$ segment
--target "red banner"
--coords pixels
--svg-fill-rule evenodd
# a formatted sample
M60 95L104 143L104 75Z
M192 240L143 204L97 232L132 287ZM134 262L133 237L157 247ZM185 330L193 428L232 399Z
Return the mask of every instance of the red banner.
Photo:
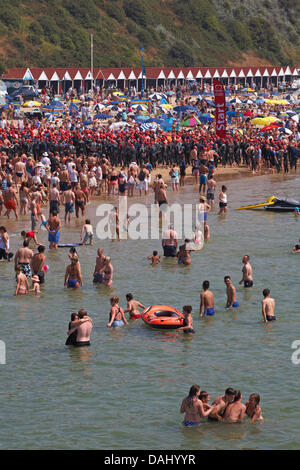
M223 139L226 137L226 118L225 97L225 93L223 85L217 80L213 80L214 93L215 101L215 110L216 130L216 135Z

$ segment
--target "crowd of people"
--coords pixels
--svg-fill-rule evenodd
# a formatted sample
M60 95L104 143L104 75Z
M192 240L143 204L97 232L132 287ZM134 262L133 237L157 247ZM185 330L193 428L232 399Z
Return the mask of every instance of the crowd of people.
M16 276L15 296L26 295L30 292L40 297L48 268L45 255L46 247L38 241L41 230L47 230L50 250L59 248L61 230L71 223L73 215L84 220L79 236L81 245L93 245L94 239L93 223L86 215L86 207L93 198L147 196L153 191L154 201L160 209L169 203L166 183L158 170L167 168L173 192L184 191L187 174L191 176L199 194L198 210L203 229L196 225L193 240L186 239L178 248L178 237L173 226L169 226L162 239L163 256L177 259L178 264L190 266L193 252L202 247L202 243L209 240L211 235L207 215L214 206L216 186L215 175L219 167L244 165L252 172L286 172L297 169L300 124L286 116L282 125L291 132L283 135L277 126L264 132L252 125L251 120L242 118L238 129L230 126L225 140L217 137L212 122L189 130L173 124L172 131L154 130L143 130L130 119L127 126L114 130L95 119L90 127L83 126L84 108L98 105L91 97L84 96L81 103L81 118L68 116L54 123L42 117L29 120L20 116L17 123L2 113L0 131L0 217L9 219L13 213L16 220L20 218L31 225L30 229L21 231L22 244L13 255L10 250L9 235L4 224L0 228L0 260L14 261ZM188 397L183 400L181 410L185 415L185 426L197 424L206 416L211 420L234 422L243 420L245 413L253 421L262 420L259 394L252 394L245 406L241 402L241 393L237 390L229 389L209 406L209 393L200 391L200 387L192 386ZM111 306L107 328L127 325L129 320L138 320L145 306L128 293L126 297L127 309L120 307L118 295L110 299ZM93 326L91 318L85 309L71 315L66 344L76 346L89 346ZM111 288L113 284L114 268L110 259L99 247L92 277L92 282ZM71 247L63 285L69 289L83 288L83 279L79 257L75 247ZM200 297L200 318L215 315L214 295L210 288L210 281L204 280ZM262 320L267 323L275 320L275 301L271 298L269 289L263 289ZM224 276L227 299L226 308L239 308L235 289L230 276ZM181 106L194 104L202 111L207 111L208 107L205 98L194 103L189 93L183 90L175 96ZM243 274L240 283L246 288L253 287L253 275L249 255L243 256ZM192 306L186 304L183 308L184 324L177 330L187 334L194 334ZM218 196L219 214L226 217L228 202L226 185L222 185ZM114 216L116 239L120 240L119 214L116 206ZM156 249L148 258L153 267L162 261ZM126 101L123 108L126 115L130 109L130 103ZM281 106L271 109L280 116ZM160 103L151 103L150 108L156 107ZM38 248L35 254L30 244Z

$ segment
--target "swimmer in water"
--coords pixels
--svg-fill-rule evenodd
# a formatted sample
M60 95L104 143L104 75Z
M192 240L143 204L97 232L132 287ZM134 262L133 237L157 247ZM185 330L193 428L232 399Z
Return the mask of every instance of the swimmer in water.
M195 333L194 329L193 328L193 319L191 314L192 310L192 306L184 306L183 309L184 320L183 321L183 326L177 329L180 331L182 331L185 333Z
M259 421L263 421L262 410L260 406L259 407L260 399L260 395L255 393L254 393L249 396L248 402L245 404L246 408L246 414L251 420L251 422Z
M239 307L239 303L236 300L236 290L231 280L230 275L229 277L228 275L224 277L224 282L226 286L227 301L226 305L226 309L233 308L231 307L235 308Z
M253 285L253 274L252 267L250 263L250 259L249 255L244 255L242 261L242 262L244 265L242 271L242 280L238 283L240 284L244 283L244 287L247 288L252 287Z
M147 257L148 260L151 260L151 265L153 265L157 264L161 262L161 257L159 256L157 251L155 250L154 250L152 255L149 254Z
M293 247L292 252L295 253L299 253L300 251L300 245L298 244L297 244Z
M23 274L21 265L17 265L16 270L16 274L17 284L14 296L22 295L26 295L29 290L29 285L28 280L25 274Z
M108 324L107 323L107 327L117 327L124 326L124 324L128 325L128 323L125 317L123 309L118 305L119 301L119 297L115 296L110 299L111 307L110 316L110 320Z
M268 289L264 289L263 292L264 299L262 301L262 312L263 318L265 323L276 320L275 311L275 301L274 299L270 297L270 290Z
M241 421L243 421L245 414L246 410L246 406L240 401L242 401L242 397L241 393L238 389L235 393L235 394L233 402L228 404L225 409L224 412L222 421L230 422L233 423Z
M203 282L203 291L200 295L200 317L205 316L211 316L215 314L214 305L214 295L209 289L210 284L207 280Z
M33 275L31 279L32 283L32 289L29 290L29 292L34 292L36 296L41 294L40 287L40 281L38 275Z
M206 411L202 402L199 398L200 394L200 387L197 385L192 385L190 389L189 394L187 397L183 399L180 410L180 413L185 413L184 422L183 421L184 426L189 427L195 426L201 423L201 419L209 415L211 411L211 406Z
M300 216L300 211L299 207L295 207L294 214L295 218L296 217Z
M205 391L201 391L199 397L203 404L204 410L206 411L212 407L209 405L210 395Z
M134 320L132 319L137 319L141 317L141 315L139 311L139 308L142 308L144 310L146 307L138 301L133 299L133 295L130 293L129 292L126 296L127 302L127 308L128 309L124 310L124 314L128 312L130 316L129 319Z

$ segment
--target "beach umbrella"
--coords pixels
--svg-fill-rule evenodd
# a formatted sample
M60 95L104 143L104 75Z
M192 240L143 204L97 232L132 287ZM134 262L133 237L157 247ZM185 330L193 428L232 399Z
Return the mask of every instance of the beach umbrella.
M278 129L281 124L279 123L273 122L275 123L272 123L266 126L261 129L262 132Z
M91 125L92 123L92 121L90 121L86 120L88 121L84 121L81 123L85 126Z
M268 116L266 117L256 117L252 119L251 118L251 123L257 126L265 126L273 122L279 121L278 120L276 117L272 116Z
M140 121L138 120L145 121L147 120L150 119L150 116L148 115L135 115L134 118L135 121Z
M287 100L282 99L277 100L273 99L267 99L265 100L267 104L281 105L285 105L290 104Z
M291 135L293 133L290 129L283 127L277 129L282 133L289 135Z
M175 106L173 109L173 111L180 113L181 112L185 112L196 111L198 110L194 107L189 105L182 105L180 106Z
M144 122L146 123L155 123L159 125L162 129L166 131L171 130L172 130L172 126L169 122L162 119L155 118L151 118Z
M40 107L41 105L41 103L36 101L28 101L24 103L23 106L24 107Z
M264 99L258 99L254 100L254 103L258 104L262 104L266 102L265 101Z
M112 123L109 127L109 130L113 130L122 128L127 126L130 125L126 122L121 121L121 122Z
M153 100L161 100L163 98L167 99L165 98L167 98L165 94L161 93L154 93L150 95L149 94L149 98L151 98Z
M97 119L104 119L113 118L113 116L107 114L101 113L97 114L94 117Z
M159 106L164 110L168 110L169 108L169 110L173 109L173 106L170 104L163 104Z
M141 104L134 104L130 106L133 107L131 108L142 111L147 111L148 109L147 107Z
M229 101L229 103L234 104L241 104L242 102L238 97L236 98L234 98Z
M212 122L214 119L214 115L213 115L210 113L204 113L200 115L199 114L198 119L203 123Z
M146 131L151 130L156 131L159 126L157 123L153 122L152 123L148 122L150 123L142 123L139 125L140 129L143 129L141 130Z
M187 118L186 118L181 121L180 126L185 127L194 127L202 124L200 120L196 117L195 116L191 116Z
M173 91L168 91L167 90L166 95L171 96L171 95L175 95L175 92Z
M254 92L256 91L252 88L245 88L241 90L243 91L241 92Z
M295 115L291 116L291 119L297 123L299 123L299 114L293 114Z
M205 100L207 104L211 107L215 107L215 103L213 101L209 100Z
M50 102L50 106L56 107L59 108L64 108L63 102L62 104L61 102L57 100L54 100Z

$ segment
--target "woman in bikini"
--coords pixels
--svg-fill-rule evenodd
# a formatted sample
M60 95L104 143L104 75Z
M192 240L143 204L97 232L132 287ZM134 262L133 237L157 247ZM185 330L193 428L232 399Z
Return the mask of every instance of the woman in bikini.
M129 325L125 317L123 309L118 305L119 299L119 297L115 296L110 299L111 307L109 324L108 322L107 327L117 327L124 326L124 323L125 324Z
M20 204L20 212L19 210L20 215L25 215L27 214L28 200L28 192L29 194L28 183L24 181L23 181L20 188L19 192Z
M189 394L186 398L183 399L180 410L180 413L185 413L184 421L184 425L188 427L194 426L200 424L201 419L209 415L211 411L211 406L205 411L202 401L199 399L200 393L200 387L197 385L193 385L190 389Z
M248 402L245 404L246 408L246 414L251 420L251 422L259 421L263 420L262 411L261 407L259 406L260 400L260 395L255 393L254 393L249 396Z

